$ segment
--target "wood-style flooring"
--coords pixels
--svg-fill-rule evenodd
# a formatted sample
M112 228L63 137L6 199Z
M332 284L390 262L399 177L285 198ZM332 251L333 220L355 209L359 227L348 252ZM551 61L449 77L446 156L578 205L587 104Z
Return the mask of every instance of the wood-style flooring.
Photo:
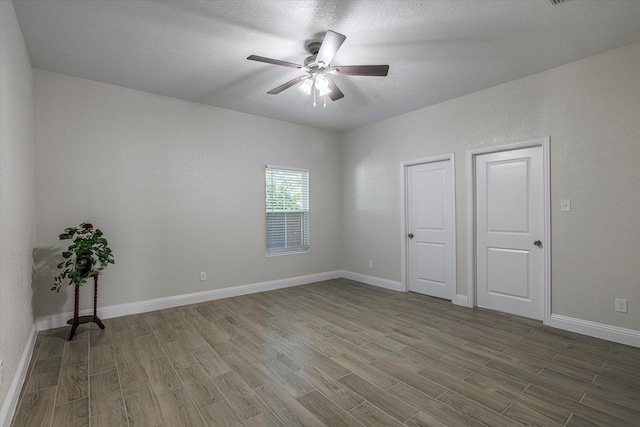
M93 325L81 325L72 342L66 341L68 327L39 333L28 374L12 426L133 426L333 426L640 426L640 349L546 327L535 321L484 310L459 307L442 300L414 294L397 293L342 279L106 320L104 332Z

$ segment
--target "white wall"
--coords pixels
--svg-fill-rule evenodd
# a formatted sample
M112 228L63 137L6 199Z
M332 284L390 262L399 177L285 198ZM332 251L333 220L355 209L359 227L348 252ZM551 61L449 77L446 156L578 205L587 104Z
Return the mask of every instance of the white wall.
M341 135L341 156L343 215L343 269L395 281L401 279L400 240L400 161L454 152L456 164L457 259L458 294L466 294L466 149L520 141L546 136L550 137L552 220L552 313L640 331L640 44L634 44L561 67L345 133ZM613 312L615 297L628 299L629 313L623 314ZM572 199L572 213L560 213L559 199ZM367 260L374 260L374 270L368 269Z
M32 251L34 240L34 183L33 160L34 153L33 132L33 75L23 37L16 18L12 2L0 0L0 233L0 329L0 354L4 367L4 380L0 388L0 403L4 402L3 411L8 409L5 400L18 368L19 363L34 324L31 295Z
M69 288L59 294L49 292L61 246L58 236L65 228L87 221L102 229L114 252L116 264L106 269L100 280L99 306L108 306L337 270L340 266L339 240L339 171L337 137L335 133L127 89L40 70L34 71L36 167L36 272L34 301L37 317L73 311L72 294ZM311 248L307 254L265 257L264 164L310 168ZM82 295L81 309L90 307L91 292L87 289ZM200 271L207 271L207 281L200 282Z

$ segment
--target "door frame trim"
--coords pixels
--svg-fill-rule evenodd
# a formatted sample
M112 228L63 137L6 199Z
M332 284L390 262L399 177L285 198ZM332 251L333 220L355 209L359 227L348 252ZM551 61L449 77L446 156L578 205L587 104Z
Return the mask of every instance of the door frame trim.
M485 154L516 150L526 148L541 147L543 156L544 228L544 271L543 275L544 281L543 324L548 325L551 320L551 246L550 223L551 206L550 201L550 174L549 151L549 137L547 137L500 145L467 150L466 155L467 197L467 306L471 308L476 307L476 229L475 225L476 219L476 195L475 164L476 156Z
M457 254L456 245L457 235L456 230L457 226L456 215L455 154L453 153L403 161L400 164L400 205L401 213L400 217L401 237L401 289L405 292L409 292L408 275L409 263L407 255L409 242L407 224L407 193L408 171L409 167L423 164L447 161L451 161L452 185L452 190L453 240L452 248L453 252L453 263L452 290L451 301L455 303L457 290Z

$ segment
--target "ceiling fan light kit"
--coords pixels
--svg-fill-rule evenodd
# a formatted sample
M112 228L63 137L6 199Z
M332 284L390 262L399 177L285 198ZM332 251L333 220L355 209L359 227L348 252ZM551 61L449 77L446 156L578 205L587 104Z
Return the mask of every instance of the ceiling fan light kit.
M317 96L323 97L323 105L326 109L326 95L330 94L333 90L329 87L329 83L327 79L322 73L317 73L313 75L308 77L307 77L299 87L302 92L308 95L313 94L313 104L315 108L317 101Z
M251 55L246 59L250 60L299 69L306 72L306 74L295 78L267 92L269 94L277 94L299 83L299 89L307 95L313 95L313 105L316 106L318 96L322 97L325 108L327 95L333 102L345 96L332 79L330 75L373 76L387 76L389 65L331 66L331 62L338 50L345 41L346 36L330 30L326 33L323 42L315 41L311 42L307 45L307 49L311 55L304 60L304 66L285 61L255 55Z

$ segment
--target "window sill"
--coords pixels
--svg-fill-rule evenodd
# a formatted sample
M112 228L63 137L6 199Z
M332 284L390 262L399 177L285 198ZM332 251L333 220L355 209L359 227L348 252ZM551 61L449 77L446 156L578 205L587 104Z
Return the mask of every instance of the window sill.
M287 250L284 251L268 252L266 254L267 257L274 257L286 255L302 254L307 253L309 252L309 248L303 249Z

